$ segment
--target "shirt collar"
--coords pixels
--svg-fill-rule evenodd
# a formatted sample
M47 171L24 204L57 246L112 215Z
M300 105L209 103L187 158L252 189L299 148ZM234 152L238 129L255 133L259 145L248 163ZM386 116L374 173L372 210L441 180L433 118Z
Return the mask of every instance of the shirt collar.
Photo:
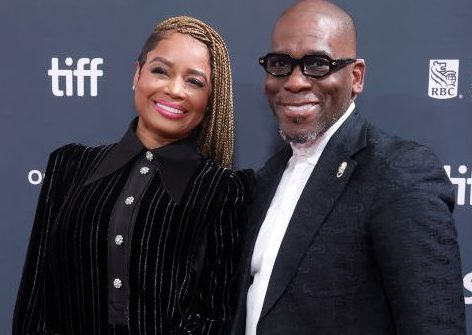
M345 113L329 128L320 136L311 142L300 144L290 143L292 150L294 158L303 160L305 159L311 164L315 166L317 162L323 151L330 139L352 113L355 108L355 104L353 101L349 106Z
M127 131L121 140L111 148L100 163L97 168L84 183L89 184L113 173L123 167L140 154L144 155L147 151L151 152L153 157L151 163L156 165L165 189L174 200L179 203L184 195L187 185L199 166L203 158L196 145L194 136L190 136L186 138L172 142L162 147L155 149L147 150L136 135L135 131L138 119L137 117L131 123Z

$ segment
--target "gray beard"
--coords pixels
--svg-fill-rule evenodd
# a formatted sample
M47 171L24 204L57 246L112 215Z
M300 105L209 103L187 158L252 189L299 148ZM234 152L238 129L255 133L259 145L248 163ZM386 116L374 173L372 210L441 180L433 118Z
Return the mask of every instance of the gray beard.
M292 136L287 134L280 129L279 131L280 135L285 142L290 143L298 144L302 144L315 140L317 136L317 132L314 131L301 134L299 134Z
M295 135L289 135L286 133L281 129L279 129L279 131L280 135L285 142L290 143L299 144L303 144L315 140L319 132L316 128L310 131L304 133L300 133ZM294 124L299 124L303 122L305 118L301 117L296 117L291 120Z
M290 143L298 144L302 144L313 141L322 134L338 120L342 114L338 117L333 118L329 124L323 123L319 123L315 125L312 129L303 133L296 134L294 135L290 135L284 132L283 129L279 129L280 135L285 142ZM296 117L291 119L294 124L299 124L304 121L304 117Z

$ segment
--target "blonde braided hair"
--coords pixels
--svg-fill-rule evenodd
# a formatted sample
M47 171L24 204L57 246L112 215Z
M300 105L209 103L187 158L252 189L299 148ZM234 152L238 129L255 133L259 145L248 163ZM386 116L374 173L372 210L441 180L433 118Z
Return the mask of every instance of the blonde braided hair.
M201 153L225 167L231 167L233 154L234 140L233 100L232 87L232 80L229 55L225 44L222 38L212 27L197 19L186 16L168 18L157 25L145 44L138 59L139 69L143 66L146 60L147 53L153 49L168 33L176 32L189 35L205 44L209 50L211 70L212 91L207 110L203 120L197 128L197 144Z

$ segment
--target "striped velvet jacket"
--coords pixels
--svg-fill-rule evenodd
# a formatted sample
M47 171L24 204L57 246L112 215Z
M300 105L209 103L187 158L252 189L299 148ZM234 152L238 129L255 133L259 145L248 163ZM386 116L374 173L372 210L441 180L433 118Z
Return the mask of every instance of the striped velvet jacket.
M234 314L234 277L239 252L238 245L240 230L245 219L244 206L252 180L252 174L248 171L235 172L219 167L212 161L203 159L188 183L181 201L176 203L163 186L159 173L155 174L143 195L138 209L132 237L129 262L129 322L130 334L224 334L226 325ZM13 320L13 335L38 334L85 335L108 334L107 268L107 243L110 215L131 170L132 161L109 175L90 182L86 182L115 145L92 147L71 144L57 150L51 154L39 200Z

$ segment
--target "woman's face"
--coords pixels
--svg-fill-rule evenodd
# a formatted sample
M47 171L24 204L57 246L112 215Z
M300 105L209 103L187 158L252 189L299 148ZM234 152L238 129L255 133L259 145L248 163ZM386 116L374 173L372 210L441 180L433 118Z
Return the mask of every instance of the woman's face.
M211 93L211 69L208 49L203 43L186 34L172 32L158 42L155 48L148 53L146 61L141 68L137 67L133 82L135 89L135 104L139 117L136 134L147 148L156 148L186 137L199 125L204 116Z

